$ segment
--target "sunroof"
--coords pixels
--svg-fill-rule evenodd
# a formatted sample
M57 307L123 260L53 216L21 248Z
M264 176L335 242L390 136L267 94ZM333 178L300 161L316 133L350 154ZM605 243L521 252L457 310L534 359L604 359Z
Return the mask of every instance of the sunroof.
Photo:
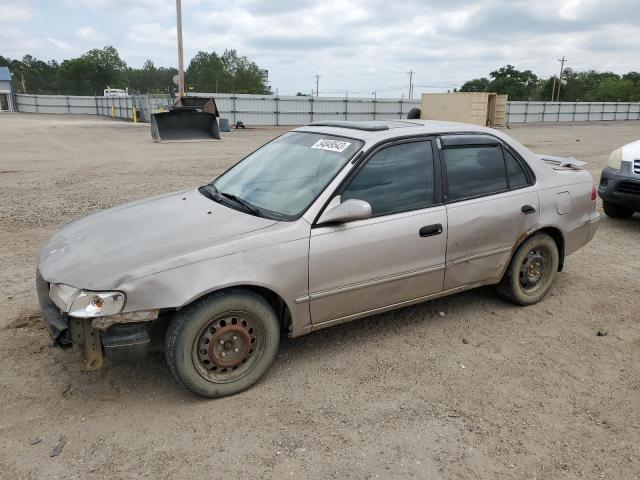
M382 131L397 128L403 128L421 126L413 122L401 120L377 121L376 120L370 121L342 121L338 120L336 121L326 121L314 122L308 125L311 126L325 126L332 127L353 129L367 131Z
M308 125L311 126L324 126L331 127L346 128L367 131L379 131L388 130L389 126L385 123L381 122L365 122L343 121L325 121L323 122L314 122Z

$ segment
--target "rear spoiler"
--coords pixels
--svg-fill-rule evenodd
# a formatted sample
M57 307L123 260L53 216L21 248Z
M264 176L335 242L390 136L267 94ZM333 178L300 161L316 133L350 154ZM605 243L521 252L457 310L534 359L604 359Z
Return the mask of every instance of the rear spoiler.
M539 154L539 158L550 165L553 169L572 169L581 170L584 165L586 165L586 162L577 160L573 157L563 157L551 155L543 154Z

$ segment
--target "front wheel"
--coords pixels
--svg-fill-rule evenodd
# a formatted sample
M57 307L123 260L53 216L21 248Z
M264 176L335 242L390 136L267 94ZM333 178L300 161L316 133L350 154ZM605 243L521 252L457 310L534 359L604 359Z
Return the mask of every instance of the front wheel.
M627 208L617 204L612 203L608 201L603 201L603 209L607 216L614 218L630 218L633 214L633 210Z
M553 239L548 234L540 233L534 235L523 242L515 253L503 278L497 287L498 293L507 300L520 305L530 305L537 302L543 298L550 288L558 271L559 259L558 247Z
M242 391L253 385L266 373L277 353L280 337L280 327L276 314L265 299L251 291L233 290L208 296L177 312L167 331L165 345L167 362L172 373L180 384L197 394L205 397L216 398L231 395Z

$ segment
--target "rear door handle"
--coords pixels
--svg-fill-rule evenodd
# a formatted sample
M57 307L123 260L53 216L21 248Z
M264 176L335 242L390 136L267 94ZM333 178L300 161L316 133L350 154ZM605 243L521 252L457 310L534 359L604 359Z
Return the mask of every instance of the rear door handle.
M530 205L523 205L521 209L522 214L526 214L524 215L535 213L535 211L536 211L534 207Z
M440 232L441 234L443 229L441 224L435 224L431 225L425 226L419 229L419 236L422 237L427 237L440 234Z

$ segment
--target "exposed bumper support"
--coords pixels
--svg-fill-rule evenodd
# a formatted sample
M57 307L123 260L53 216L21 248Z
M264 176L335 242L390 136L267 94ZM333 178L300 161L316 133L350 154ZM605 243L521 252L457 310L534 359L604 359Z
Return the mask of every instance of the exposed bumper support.
M73 343L82 347L84 355L84 365L86 370L95 370L101 368L103 364L103 358L100 334L98 330L92 328L90 319L70 318L69 328Z

